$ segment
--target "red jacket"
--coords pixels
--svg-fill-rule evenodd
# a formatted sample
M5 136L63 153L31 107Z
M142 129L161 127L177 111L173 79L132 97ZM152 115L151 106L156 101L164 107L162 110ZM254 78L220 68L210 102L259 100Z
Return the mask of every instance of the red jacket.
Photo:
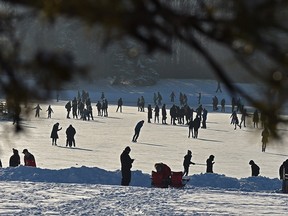
M25 154L24 158L24 162L25 166L29 166L36 167L36 162L34 157L31 153L27 152L29 153Z

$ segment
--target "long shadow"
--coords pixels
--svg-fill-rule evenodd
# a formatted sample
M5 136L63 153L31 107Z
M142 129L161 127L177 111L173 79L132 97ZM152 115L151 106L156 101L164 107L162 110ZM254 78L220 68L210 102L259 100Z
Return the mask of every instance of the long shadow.
M206 130L216 131L223 132L229 132L231 131L225 130L215 129L211 129L207 128Z
M81 148L76 147L72 147L60 146L57 145L57 147L62 148L73 150L77 150L86 151L92 151L94 150Z
M145 143L141 142L137 142L136 144L140 144L152 146L163 147L165 146L157 144Z
M214 142L223 142L218 140L205 139L197 138L197 140L205 141Z
M267 154L275 155L279 156L283 156L288 157L288 155L276 153L264 152Z

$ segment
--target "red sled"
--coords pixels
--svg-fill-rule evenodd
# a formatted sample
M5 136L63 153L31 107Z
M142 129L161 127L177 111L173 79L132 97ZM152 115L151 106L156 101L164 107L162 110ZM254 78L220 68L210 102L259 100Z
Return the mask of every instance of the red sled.
M181 188L185 186L189 180L189 178L185 177L183 177L183 172L171 172L171 177L168 179L164 179L162 173L157 173L159 172L152 171L152 175L151 180L152 180L151 184L153 187L162 188L166 188L170 187L177 188Z

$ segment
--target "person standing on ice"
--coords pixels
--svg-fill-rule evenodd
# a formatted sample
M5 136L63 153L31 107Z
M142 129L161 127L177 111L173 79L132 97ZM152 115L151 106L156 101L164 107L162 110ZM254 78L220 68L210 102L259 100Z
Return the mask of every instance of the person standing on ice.
M122 98L119 98L117 103L118 107L117 106L116 112L118 112L119 108L121 113L122 113L122 108L123 102Z
M155 112L154 119L154 123L156 123L156 119L158 124L159 122L159 115L160 109L158 105L156 105L154 111Z
M184 175L187 176L189 172L189 168L190 164L196 165L195 164L195 163L191 161L192 157L192 152L189 150L188 150L186 155L184 157L183 166L184 168L183 177Z
M36 163L34 155L33 155L26 149L24 149L22 153L24 154L24 164L25 166L29 166L36 167Z
M166 121L167 117L166 106L164 103L162 106L161 112L162 110L162 124L167 124Z
M137 142L138 136L139 138L140 131L144 123L144 120L140 120L142 121L139 121L135 127L134 132L135 132L133 137L132 142Z
M215 162L214 161L214 155L210 155L208 159L206 161L207 168L206 169L206 173L213 173L213 166Z
M71 125L69 125L69 126L66 130L66 138L67 136L66 144L66 148L69 144L69 147L72 147L72 144L75 148L75 140L74 135L75 137L76 132L75 128Z
M68 101L65 106L66 110L67 110L67 114L66 118L68 118L69 120L70 116L71 106L72 108L71 103L72 102Z
M199 118L198 114L194 120L194 126L193 124L194 133L194 138L198 138L198 131L200 127L201 121L200 116Z
M129 186L131 179L131 172L132 164L134 161L134 159L131 159L130 155L129 154L131 151L131 149L128 145L123 151L121 155L120 154L121 168L122 177L121 184L123 186Z
M150 104L148 106L148 123L151 123L152 116L152 112L153 110Z
M52 138L52 145L55 145L53 144L57 145L57 139L59 138L58 134L58 130L59 132L62 128L63 127L59 128L59 124L58 122L54 124L51 132L50 138Z
M251 165L251 176L258 176L260 172L260 169L258 165L257 166L253 160L250 160L249 165Z

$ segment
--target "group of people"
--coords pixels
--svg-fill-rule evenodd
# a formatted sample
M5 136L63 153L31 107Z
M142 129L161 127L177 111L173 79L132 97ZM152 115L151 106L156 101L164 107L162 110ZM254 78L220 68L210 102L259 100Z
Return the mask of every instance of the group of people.
M75 139L76 129L70 124L66 130L66 147L69 146L69 147L76 146L75 143ZM52 140L52 145L58 146L57 145L57 139L59 138L58 133L58 131L62 130L62 127L59 128L59 124L58 122L53 125L53 126L50 137Z
M24 154L24 164L25 166L36 167L36 161L34 155L30 153L27 149L25 149L21 152ZM16 167L20 165L21 164L20 159L19 153L17 149L13 148L12 151L13 151L13 155L10 157L9 162L9 167ZM2 163L0 159L0 167L2 167Z

